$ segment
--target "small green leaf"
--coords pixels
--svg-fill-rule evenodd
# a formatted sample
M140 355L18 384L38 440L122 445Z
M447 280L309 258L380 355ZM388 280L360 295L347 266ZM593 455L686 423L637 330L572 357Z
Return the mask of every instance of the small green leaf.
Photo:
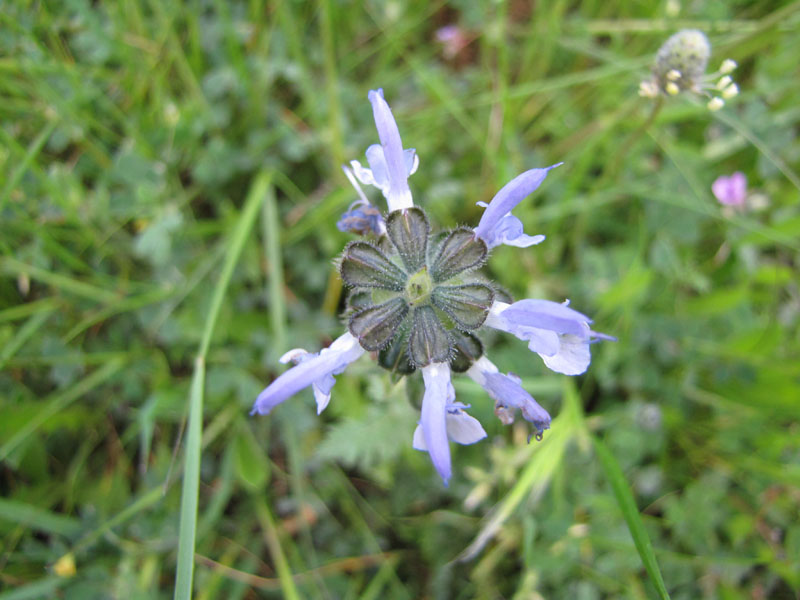
M437 255L433 262L432 273L434 282L442 282L450 279L459 273L480 266L485 261L488 251L484 241L474 236L474 230L464 227L451 231L441 244Z
M389 340L408 313L408 307L404 299L399 296L382 304L362 309L351 317L349 325L350 332L359 339L361 346L367 350L373 351L381 349Z
M476 329L484 323L494 298L494 292L488 285L474 283L456 286L439 286L434 289L431 297L433 304L448 314L461 329Z
M396 291L403 291L405 287L407 276L400 268L384 256L382 252L367 242L357 241L347 245L343 253L340 271L342 278L346 284L355 287L369 287L386 289Z
M426 256L428 235L431 229L426 216L421 209L414 207L408 209L392 211L389 215L386 222L387 234L399 253L401 258L409 273L417 273L424 265Z
M265 456L265 451L259 446L248 425L242 426L235 439L235 462L237 475L242 482L253 490L261 489L266 484L269 474L269 463Z
M423 306L414 309L411 333L409 337L409 357L416 366L421 367L434 362L447 362L450 356L450 348L448 335L431 306Z
M19 526L23 525L45 533L70 537L80 533L82 527L80 520L56 512L52 512L40 506L33 504L4 498L0 498L0 521L13 523Z

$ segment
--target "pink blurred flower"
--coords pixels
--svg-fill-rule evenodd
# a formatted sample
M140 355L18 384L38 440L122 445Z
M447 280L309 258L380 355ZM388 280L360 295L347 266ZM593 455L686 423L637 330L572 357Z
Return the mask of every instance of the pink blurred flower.
M729 176L721 176L716 179L712 185L712 191L714 195L721 204L731 206L743 206L747 195L747 181L746 176L742 173L738 171Z
M469 39L465 31L459 25L451 24L442 27L437 30L435 34L436 40L443 45L443 55L449 60L454 58L469 44Z

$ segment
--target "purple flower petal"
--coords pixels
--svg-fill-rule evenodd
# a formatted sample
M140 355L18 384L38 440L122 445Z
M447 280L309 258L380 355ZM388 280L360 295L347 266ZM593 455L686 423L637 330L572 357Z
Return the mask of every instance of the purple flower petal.
M513 411L519 409L525 419L533 424L539 435L546 429L550 428L551 418L548 412L536 402L534 398L521 386L519 378L511 374L507 375L499 372L498 368L487 358L483 356L475 362L467 372L469 376L483 387L495 402L495 411L505 424L513 422Z
M560 341L559 334L553 331L531 327L517 327L514 334L520 340L528 341L528 348L541 356L552 356L558 353L560 346Z
M407 180L408 172L406 165L406 159L397 125L390 109L384 98L382 89L372 90L368 94L368 98L372 105L373 113L383 152L383 161L386 167L387 191L386 195L390 211L414 206Z
M299 391L311 385L315 385L315 395L318 405L318 412L324 409L330 396L330 391L335 381L332 376L339 374L352 362L361 356L365 351L358 343L357 339L347 332L318 354L297 355L297 350L291 351L281 358L299 359L301 362L281 375L258 395L251 413L268 414L273 408Z
M378 187L388 193L390 185L388 172L388 168L382 146L378 144L373 144L368 147L365 154L367 159L375 186Z
M487 437L488 436L478 420L459 408L454 411L449 410L446 416L447 430L449 439L461 445L471 445Z
M449 440L464 445L470 445L483 439L488 436L478 420L466 413L463 409L467 408L459 403L455 403L446 407L446 429ZM425 442L422 426L418 425L414 432L412 445L416 450L427 451L427 446ZM451 392L454 397L454 389Z
M563 304L541 299L526 299L514 303L501 313L503 318L513 325L527 326L550 330L560 334L569 333L580 336L585 334L584 323L591 323L591 319Z
M569 334L559 336L560 345L559 350L555 355L549 356L540 354L546 366L556 372L568 375L578 375L584 373L587 369L591 360L591 356L589 346L591 341L587 338Z
M712 192L720 203L726 205L739 206L744 204L747 193L747 183L746 176L742 173L738 171L729 176L721 176L716 179L712 185Z
M503 242L497 240L496 229L500 223L524 198L537 189L546 177L549 171L564 163L558 163L546 168L529 170L519 175L504 186L493 198L484 212L478 225L475 229L476 236L482 239L491 247Z
M585 372L591 360L589 344L600 339L616 341L613 337L592 331L589 326L590 320L587 316L572 309L565 305L545 300L525 299L510 305L500 302L494 303L485 322L489 326L512 334L521 339L529 342L529 349L541 356L548 368L557 372L569 375L577 375Z
M545 236L540 234L534 236L530 236L524 233L522 222L510 213L503 217L492 232L491 240L485 240L490 248L503 244L506 245L524 248L539 244L545 240Z
M425 445L429 453L434 466L446 485L451 476L451 463L447 432L446 417L446 407L454 398L454 394L450 380L450 371L448 363L432 363L422 369L425 391L423 398L420 424Z

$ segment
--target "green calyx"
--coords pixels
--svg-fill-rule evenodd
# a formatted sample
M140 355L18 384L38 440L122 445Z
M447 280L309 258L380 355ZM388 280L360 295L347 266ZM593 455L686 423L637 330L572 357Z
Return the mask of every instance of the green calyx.
M488 252L486 244L475 236L472 230L463 227L431 237L427 216L421 209L415 207L391 212L386 218L386 233L375 244L359 241L348 243L341 258L340 273L346 285L351 288L347 303L350 331L365 349L379 352L379 364L401 375L434 362L449 362L453 370L464 371L483 353L481 343L471 332L482 326L494 299L494 288L474 272L485 262Z
M424 267L413 275L409 277L405 290L405 295L409 305L413 307L427 303L433 290L433 283L428 273L427 267Z

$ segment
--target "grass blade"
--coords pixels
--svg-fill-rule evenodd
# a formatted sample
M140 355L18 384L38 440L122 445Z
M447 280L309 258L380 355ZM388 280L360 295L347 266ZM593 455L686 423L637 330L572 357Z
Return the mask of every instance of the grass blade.
M8 274L17 276L23 274L62 291L82 297L95 302L110 304L120 300L121 294L97 287L61 274L27 264L9 256L0 258L0 271Z
M63 577L51 576L17 588L6 592L0 593L0 600L35 600L47 597L54 597L54 592L60 587L66 584L69 580Z
M176 576L175 599L191 599L198 504L202 426L202 416L205 370L205 359L201 356L197 356L190 392L189 424L186 442L186 450L181 502L179 532L178 557Z
M41 150L58 124L56 120L51 120L44 128L31 144L25 156L9 178L0 193L0 213L3 210L13 190L18 184Z
M4 368L9 359L13 357L16 353L46 322L55 308L34 314L19 330L12 340L5 345L0 352L0 370Z
M240 217L230 241L221 274L214 290L197 357L190 391L189 420L184 464L175 592L173 597L177 600L187 600L191 599L197 521L202 431L205 361L221 306L236 265L271 183L271 174L262 172L256 178L251 187Z
M77 519L49 511L35 505L17 501L0 498L0 519L13 523L26 525L38 531L69 537L81 532L81 522Z
M668 600L669 596L659 569L653 548L644 526L629 485L616 459L606 446L598 438L592 437L596 453L611 486L615 497L632 536L637 550L644 566L657 592L659 599Z
M284 598L291 600L300 600L300 596L296 587L288 562L281 546L274 520L268 507L263 502L256 502L256 515L264 532L266 542L273 560L274 565L277 572Z
M274 340L273 346L280 354L285 350L286 340L286 308L283 290L284 281L283 274L282 253L280 239L281 222L273 189L269 188L267 192L262 212L262 218L264 242L264 250L266 255L269 272L268 283L268 297L272 329Z
M783 175L800 191L800 178L782 158L777 154L759 137L741 121L724 112L712 113L718 119L735 130L746 139L780 170Z

